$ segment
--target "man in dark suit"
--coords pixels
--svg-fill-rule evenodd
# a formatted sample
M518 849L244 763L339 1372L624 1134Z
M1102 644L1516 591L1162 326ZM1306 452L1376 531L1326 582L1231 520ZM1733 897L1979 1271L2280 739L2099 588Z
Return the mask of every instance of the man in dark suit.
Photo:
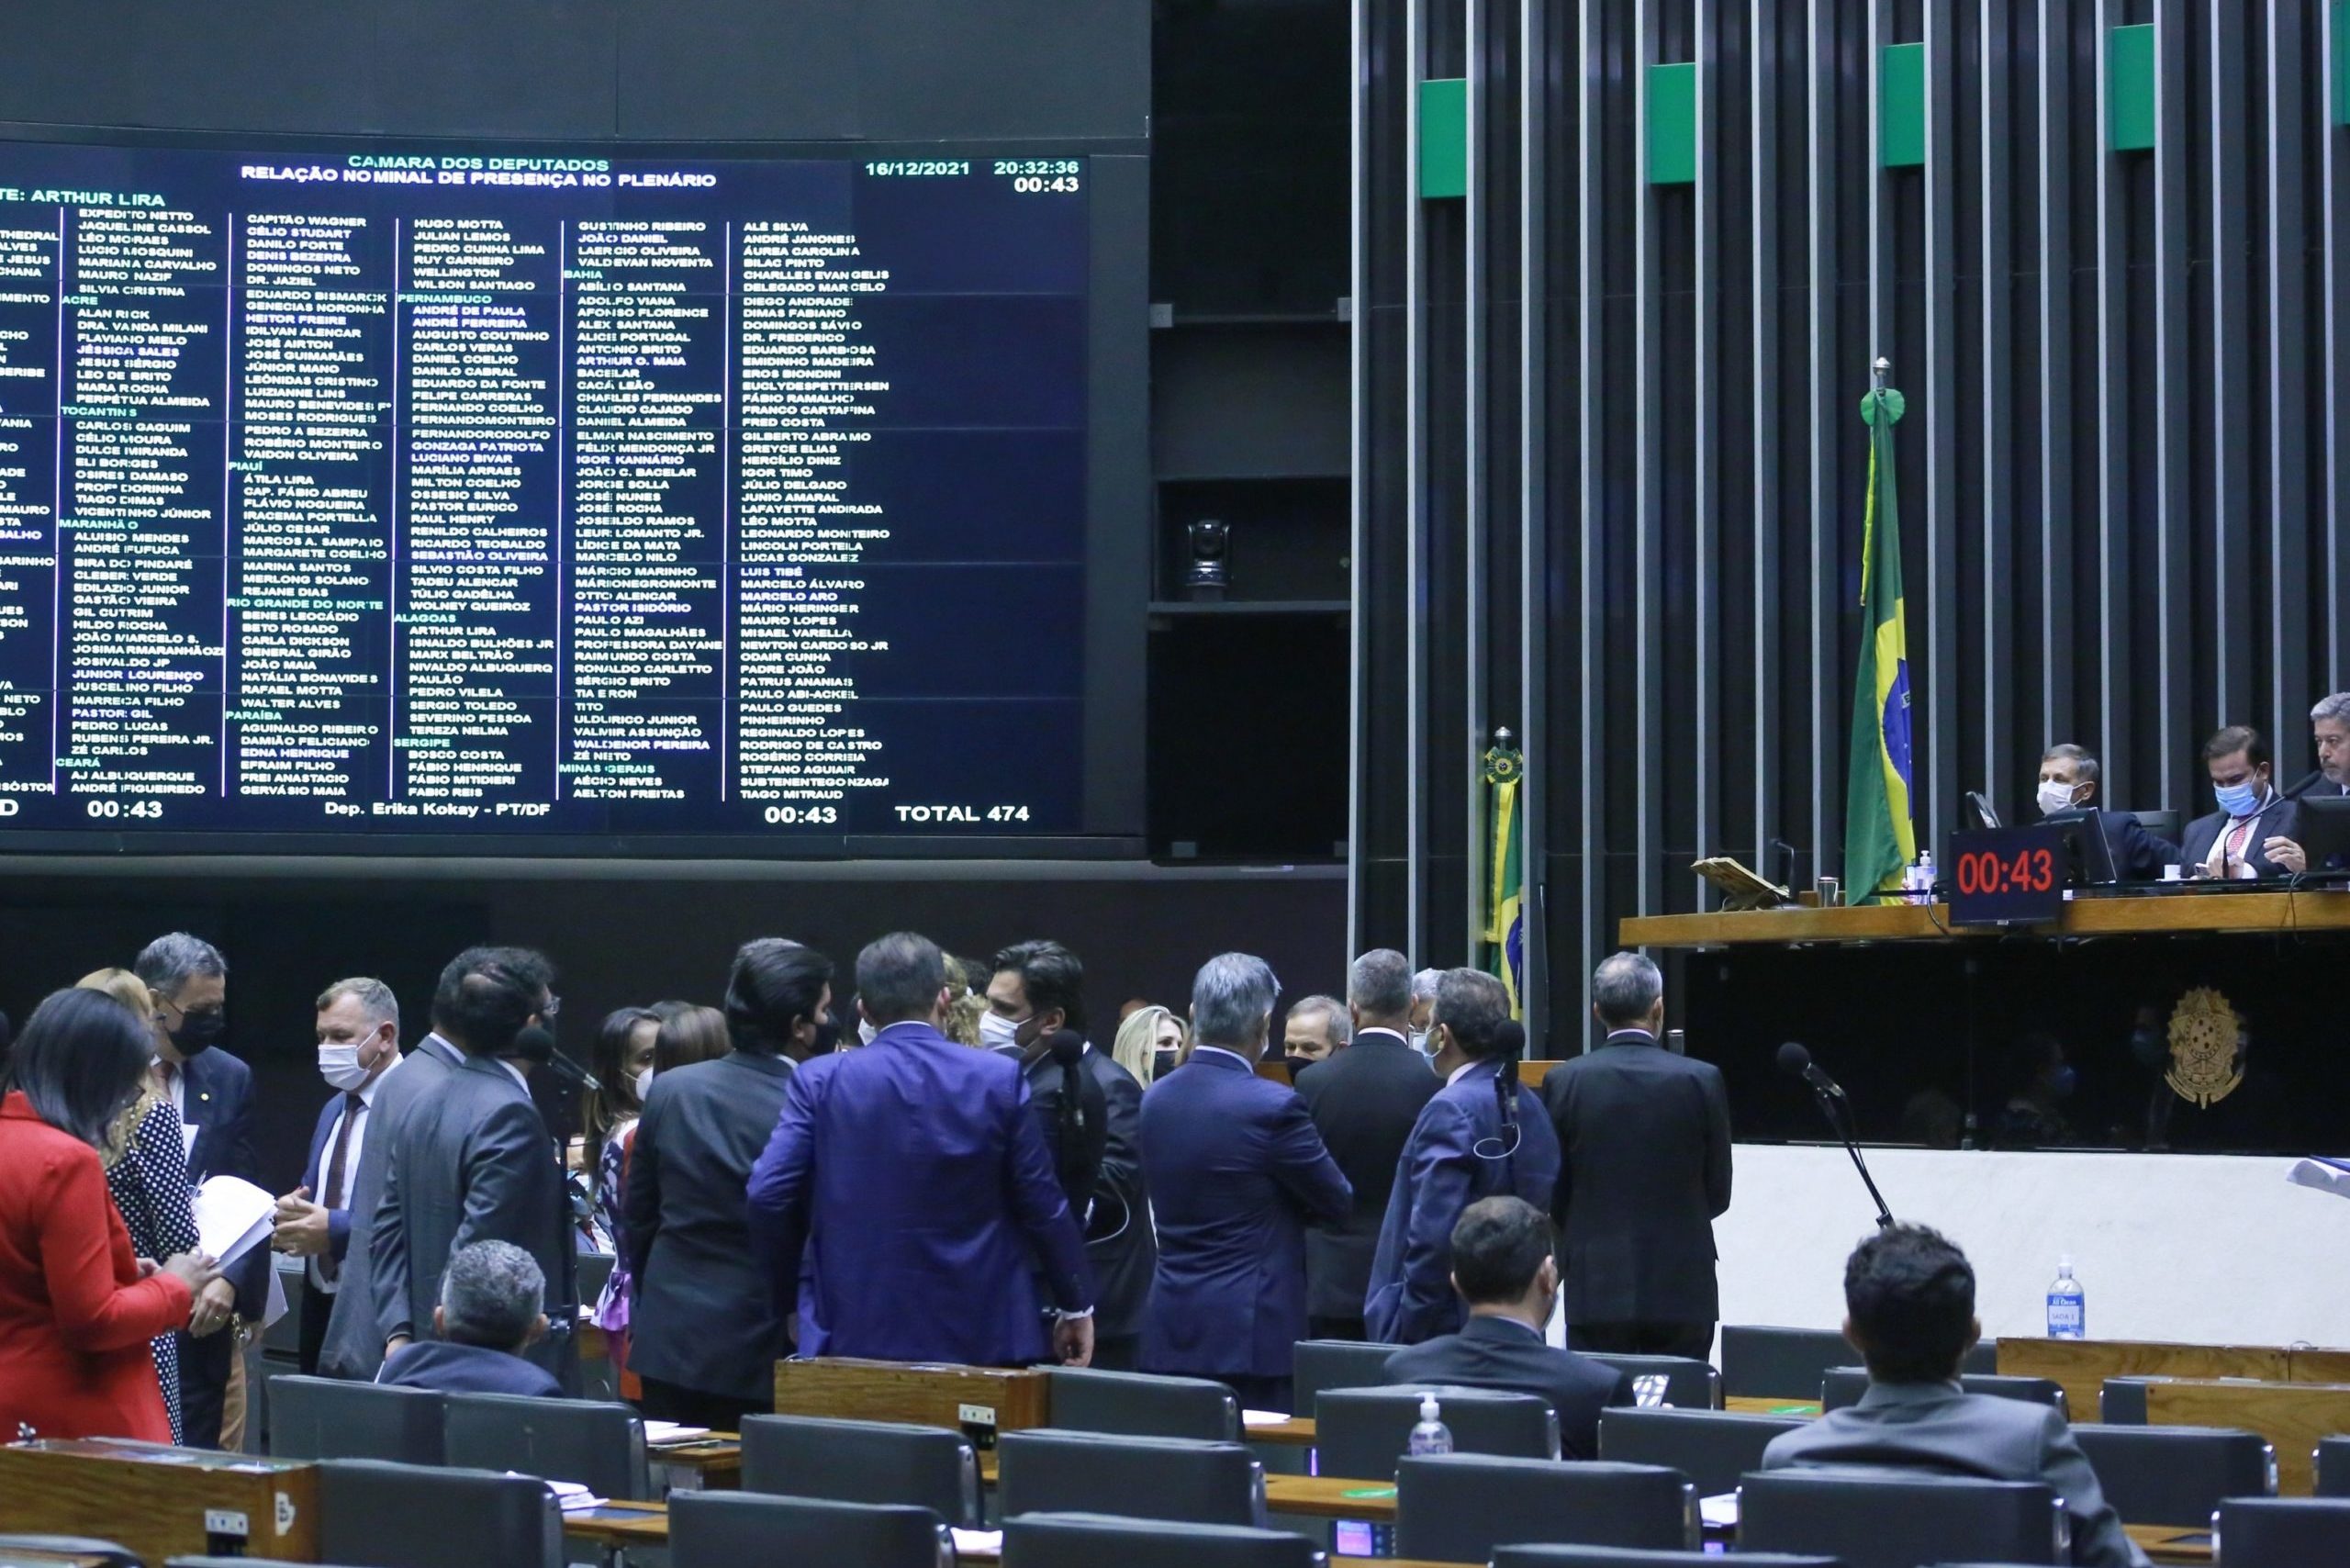
M1083 1366L1093 1350L1095 1296L1080 1229L1057 1181L1016 1062L955 1044L940 1031L950 1000L943 955L928 938L901 932L867 946L855 973L860 1008L878 1029L867 1047L811 1059L792 1077L770 1141L753 1170L748 1196L751 1239L780 1312L798 1305L800 1353L1019 1366L1052 1357ZM1033 1280L1040 1271L1057 1311L1049 1336Z
M316 1023L319 1071L333 1093L320 1109L300 1186L278 1199L271 1246L278 1252L308 1260L298 1335L298 1363L304 1375L315 1373L351 1246L351 1193L365 1148L375 1102L388 1075L400 1066L397 1002L389 988L378 980L358 977L336 981L318 999Z
M2268 745L2259 730L2234 724L2218 731L2205 745L2203 755L2219 811L2191 822L2184 832L2180 857L2190 876L2200 867L2204 874L2222 880L2287 876L2306 863L2294 835L2298 826L2297 806L2273 788Z
M1866 1363L1871 1383L1860 1401L1774 1439L1763 1452L1763 1468L1863 1466L1912 1470L1932 1474L2044 1483L2057 1495L2070 1520L2071 1562L2104 1568L2143 1568L2148 1560L2129 1540L2062 1413L2041 1404L1964 1392L1958 1380L1962 1358L1980 1338L1972 1267L1957 1247L1923 1226L1896 1225L1869 1235L1851 1255L1845 1270L1846 1337Z
M1546 1328L1557 1300L1559 1283L1549 1216L1518 1198L1505 1195L1482 1200L1466 1209L1452 1236L1452 1282L1466 1305L1468 1316L1459 1331L1400 1350L1388 1358L1383 1372L1389 1383L1470 1386L1533 1394L1546 1399L1557 1414L1562 1457L1580 1460L1596 1459L1600 1411L1636 1403L1630 1375L1545 1341Z
M563 1388L543 1368L523 1358L547 1334L543 1273L529 1253L506 1242L482 1239L461 1248L451 1255L433 1315L434 1338L414 1340L386 1364L376 1380L380 1383L449 1393L482 1393L539 1397L563 1397Z
M833 1037L830 959L802 944L767 936L744 945L732 969L724 1007L733 1050L712 1061L656 1069L629 1155L622 1237L633 1289L628 1367L642 1380L643 1413L655 1418L738 1431L743 1416L773 1412L774 1362L790 1353L784 1318L749 1244L746 1195L751 1170L777 1126L796 1063L823 1055Z
M1351 1044L1298 1075L1295 1086L1325 1143L1353 1190L1352 1211L1343 1225L1309 1231L1306 1238L1309 1331L1315 1338L1365 1339L1364 1312L1374 1254L1401 1156L1422 1110L1441 1085L1427 1058L1408 1044L1412 971L1404 954L1379 948L1360 956L1350 969L1348 1003L1353 1027Z
M2350 796L2350 692L2340 692L2322 699L2311 709L2312 737L2319 762L2319 769L2296 784L2287 794L2296 804L2306 798L2338 799ZM2289 875L2311 869L2300 843L2288 839L2274 846L2270 856ZM2350 869L2350 856L2336 855L2329 864L2314 868L2321 871Z
M1603 1047L1572 1059L1548 1075L1543 1090L1563 1160L1552 1207L1561 1233L1569 1345L1588 1351L1708 1358L1719 1304L1711 1220L1728 1209L1731 1197L1731 1145L1726 1091L1719 1069L1662 1047L1664 1010L1662 976L1652 961L1626 952L1603 960L1594 977L1594 1014L1608 1033Z
M440 1030L443 1023L435 1007L434 1029L404 1055L399 1071L387 1074L377 1085L366 1119L371 1133L358 1151L348 1203L348 1238L318 1358L320 1374L352 1381L372 1381L380 1370L392 1326L380 1317L374 1291L374 1235L396 1129L410 1107L429 1098L463 1060L463 1054Z
M1047 1140L1058 1147L1064 1071L1052 1054L1057 1046L1066 1053L1065 1035L1078 1035L1080 1104L1101 1120L1083 1134L1094 1172L1083 1196L1072 1196L1072 1208L1080 1211L1098 1299L1092 1366L1109 1371L1135 1368L1158 1255L1138 1148L1143 1087L1113 1057L1086 1042L1082 965L1076 955L1058 942L1040 940L1019 943L997 955L986 995L990 1014L1013 1018L1034 1103L1054 1131Z
M1351 1191L1294 1091L1256 1074L1269 1038L1278 984L1263 959L1237 952L1210 959L1195 978L1191 1014L1195 1044L1186 1066L1155 1081L1143 1099L1141 1158L1158 1223L1159 1257L1140 1354L1143 1371L1216 1378L1232 1386L1248 1408L1289 1411L1293 1346L1306 1327L1304 1229L1307 1224L1342 1225L1351 1210Z
M1510 1024L1508 993L1495 976L1457 968L1443 973L1432 1015L1437 1051L1434 1066L1444 1084L1421 1110L1399 1160L1375 1249L1365 1312L1368 1333L1373 1339L1410 1345L1456 1330L1464 1318L1450 1280L1451 1235L1465 1209L1484 1197L1507 1193L1546 1210L1558 1179L1560 1158L1557 1141L1539 1099L1516 1081L1516 1057L1524 1034Z
M464 1057L426 1099L411 1104L390 1132L390 1159L373 1236L373 1291L388 1359L431 1323L441 1276L454 1251L478 1239L508 1240L533 1256L546 1282L550 1334L529 1353L565 1388L576 1387L576 1274L564 1175L552 1137L528 1088L522 1058L533 1052L524 1032L542 1028L556 1010L547 959L523 948L476 947L461 954L444 969L435 997L435 1015Z
M252 1073L243 1061L214 1047L225 1029L226 961L211 944L186 933L171 933L149 943L132 967L156 1000L154 1073L162 1094L196 1133L187 1153L188 1180L192 1190L211 1175L228 1175L258 1183L260 1174L252 1139ZM196 1294L189 1328L180 1334L179 1355L184 1435L187 1447L241 1447L242 1400L230 1398L231 1383L241 1368L241 1323L258 1323L266 1306L271 1266L268 1249L256 1247Z
M2040 764L2036 803L2042 816L2096 806L2102 771L2098 759L2081 746L2065 742L2049 747ZM2149 883L2160 880L2164 868L2180 863L2178 846L2150 833L2132 813L2103 809L2098 815L2119 879Z

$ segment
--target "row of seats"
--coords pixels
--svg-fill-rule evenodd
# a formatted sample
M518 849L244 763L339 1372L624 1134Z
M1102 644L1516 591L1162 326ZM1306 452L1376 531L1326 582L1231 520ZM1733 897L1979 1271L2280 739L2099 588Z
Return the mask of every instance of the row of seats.
M2043 1484L1780 1473L1750 1477L1742 1487L1738 1559L1754 1568L1913 1568L1928 1563L2058 1563L2067 1560L2063 1506ZM319 1466L322 1551L341 1568L467 1568L487 1561L521 1568L556 1568L563 1562L562 1521L549 1491L532 1477L338 1460ZM672 1568L731 1568L760 1561L823 1561L846 1568L951 1568L957 1558L948 1525L921 1506L855 1504L792 1496L714 1493L679 1495L669 1507L668 1549ZM1652 1568L1712 1562L1688 1539L1660 1548L1653 1541L1557 1543L1566 1514L1552 1513L1539 1528L1550 1540L1528 1545L1505 1532L1526 1528L1522 1515L1480 1524L1460 1505L1476 1500L1452 1483L1519 1490L1529 1477L1490 1473L1511 1463L1457 1456L1409 1459L1401 1471L1397 1551L1428 1561L1493 1563L1497 1568ZM1157 1523L1075 1512L1019 1514L1007 1519L1001 1549L1005 1568L1317 1568L1326 1559L1307 1537L1261 1528ZM2350 1499L2229 1499L2217 1510L2217 1540L2224 1568L2304 1568L2350 1554ZM140 1568L134 1557L106 1543L50 1539L0 1540L0 1545L94 1555L113 1568ZM1589 1485L1609 1465L1548 1465ZM206 1568L243 1559L181 1558L169 1568ZM1423 1497L1439 1506L1416 1524Z

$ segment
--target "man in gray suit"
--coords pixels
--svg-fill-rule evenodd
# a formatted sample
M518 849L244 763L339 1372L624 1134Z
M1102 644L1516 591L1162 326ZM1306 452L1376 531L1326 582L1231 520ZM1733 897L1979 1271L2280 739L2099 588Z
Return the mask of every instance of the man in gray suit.
M2071 1522L2072 1562L2099 1568L2143 1568L2149 1560L2128 1538L2061 1412L2035 1403L1963 1392L1958 1381L1961 1360L1980 1338L1972 1267L1957 1246L1927 1227L1897 1224L1864 1239L1847 1260L1845 1335L1869 1368L1870 1385L1857 1405L1831 1412L1770 1442L1762 1467L1852 1466L1912 1469L1946 1475L2046 1483L2062 1500Z
M523 1061L546 1055L552 1041L525 1038L555 1014L551 967L543 957L525 949L476 947L459 955L442 972L433 1008L442 1031L464 1055L424 1099L413 1101L388 1138L390 1158L372 1238L372 1290L387 1356L430 1330L442 1276L453 1251L480 1239L506 1240L530 1253L544 1274L550 1333L528 1356L576 1393L576 1272L563 1174L552 1137L529 1092Z
M463 1059L463 1054L441 1031L442 1020L435 1010L432 1031L380 1081L367 1118L368 1135L361 1147L358 1169L350 1189L348 1245L319 1353L318 1370L322 1376L372 1383L381 1367L389 1329L378 1319L373 1284L373 1238L396 1132L410 1106L430 1098Z

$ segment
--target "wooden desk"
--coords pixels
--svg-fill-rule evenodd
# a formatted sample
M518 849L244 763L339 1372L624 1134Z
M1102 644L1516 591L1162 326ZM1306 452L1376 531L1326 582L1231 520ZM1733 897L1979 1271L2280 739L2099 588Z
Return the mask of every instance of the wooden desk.
M902 1422L961 1431L973 1426L1008 1432L1049 1425L1049 1384L1046 1372L1035 1369L1008 1370L929 1363L909 1363L840 1358L778 1361L775 1369L776 1413L833 1418Z
M318 1562L319 1507L315 1470L310 1463L110 1440L45 1440L0 1448L0 1528L13 1532L80 1536L116 1542L150 1562L232 1548L253 1558L302 1562Z
M1281 1423L1264 1426L1244 1426L1240 1440L1273 1445L1311 1447L1316 1440L1315 1419L1310 1417L1293 1417Z
M2139 1526L2124 1525L2125 1532L2156 1564L2210 1564L2215 1562L2212 1540L2209 1530L2189 1530L2172 1526Z
M2100 1417L2102 1386L2108 1377L2158 1376L2204 1380L2230 1378L2281 1383L2290 1382L2290 1355L2284 1348L2096 1339L2058 1339L2002 1337L1997 1342L1997 1364L1999 1374L2048 1378L2065 1388L2073 1420L2093 1421Z
M1818 1400L1805 1401L1769 1396L1725 1396L1724 1407L1727 1412L1786 1417L1817 1417L1823 1407Z
M2313 1489L2313 1455L2318 1441L2324 1437L2350 1432L2350 1384L2223 1383L2199 1380L2151 1383L2146 1385L2149 1425L2189 1425L2243 1428L2259 1433L2275 1447L2280 1495L2310 1495Z
M2020 930L2050 938L2158 935L2286 933L2297 931L2350 931L2350 890L2161 894L2082 898L2066 902L2060 921ZM1947 904L1898 904L1628 917L1618 924L1622 946L1702 947L1750 944L1835 943L1983 940L2011 933L1997 927L1952 927Z
M21 1547L0 1547L0 1568L104 1568L108 1559L93 1554L51 1551Z
M707 1439L647 1448L647 1459L655 1484L667 1491L731 1490L741 1487L742 1443L738 1434L714 1431Z

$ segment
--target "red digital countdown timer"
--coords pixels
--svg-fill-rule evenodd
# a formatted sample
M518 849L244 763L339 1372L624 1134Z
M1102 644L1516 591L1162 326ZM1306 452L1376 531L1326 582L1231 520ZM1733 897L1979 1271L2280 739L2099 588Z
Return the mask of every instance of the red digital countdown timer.
M2055 921L2062 914L2066 867L2064 835L2059 829L2035 826L1955 833L1952 838L1949 888L1953 924L2043 924Z

